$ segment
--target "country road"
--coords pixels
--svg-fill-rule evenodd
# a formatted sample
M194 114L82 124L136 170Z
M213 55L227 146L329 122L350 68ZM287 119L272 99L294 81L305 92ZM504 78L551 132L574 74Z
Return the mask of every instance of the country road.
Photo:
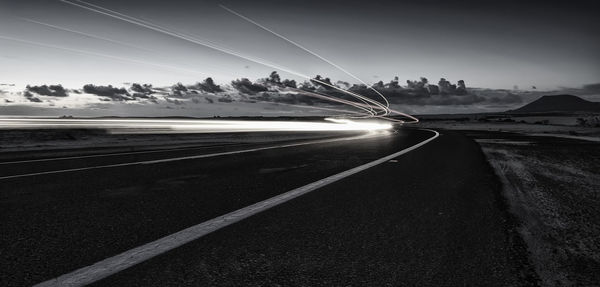
M476 143L455 132L443 131L440 137L416 149L209 234L95 283L104 286L225 285L423 285L522 285L531 279L524 248L515 230L515 223L507 213L500 195L500 185ZM431 130L402 129L392 134L357 138L341 137L243 145L203 147L105 155L72 155L58 159L27 158L0 164L0 202L2 211L0 273L2 286L33 285L71 272L214 218L398 152L431 138Z

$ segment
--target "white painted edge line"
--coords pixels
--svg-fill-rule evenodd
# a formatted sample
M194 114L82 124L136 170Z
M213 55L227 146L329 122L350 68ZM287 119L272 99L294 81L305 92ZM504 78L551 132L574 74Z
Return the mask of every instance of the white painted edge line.
M0 162L0 166L3 165L18 164L25 163L40 162L57 161L75 159L92 158L109 157L123 155L146 154L157 153L161 153L175 151L182 151L219 147L215 144L207 145L202 145L198 143L181 143L178 148L150 149L135 151L114 152L110 153L96 154L92 154L77 156L67 156L51 158L34 159L26 160L20 160L12 161ZM124 148L127 146L115 146L110 148ZM256 144L261 144L261 142L256 142ZM142 148L145 146L141 146Z
M105 165L77 168L49 171L15 175L5 176L0 177L0 180L35 176L80 171L128 166L136 165L153 164L185 160L190 160L237 154L253 152L265 150L292 147L306 145L317 144L360 139L368 138L375 136L362 135L360 136L356 136L332 139L311 141L298 143L280 145L257 148L224 152L191 156L179 157L155 160L142 161Z
M127 152L119 152L99 154L94 154L78 156L69 156L50 158L37 159L0 162L0 165L5 165L26 163L39 162L57 161L73 159L93 158L106 157L125 155L142 154L146 154L166 152L177 151L184 151L188 150L201 149L215 146L208 146L196 145L198 146L193 146L177 148L165 149L156 149L146 150ZM114 147L117 148L122 148L120 147Z
M46 286L83 286L97 281L178 247L220 229L278 205L327 185L385 162L389 160L414 150L430 142L439 136L438 131L423 129L435 133L433 137L400 151L376 160L317 181L270 198L188 228L135 248L88 266L35 285L39 287Z

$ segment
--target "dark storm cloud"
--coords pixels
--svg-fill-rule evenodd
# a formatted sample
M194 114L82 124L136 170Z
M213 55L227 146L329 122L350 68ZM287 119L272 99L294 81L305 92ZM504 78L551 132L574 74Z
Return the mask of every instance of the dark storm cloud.
M27 85L26 87L27 91L35 93L39 95L49 96L56 97L67 97L68 95L66 90L60 85L49 85L33 86Z
M128 101L133 100L133 97L128 93L126 89L113 87L112 85L104 86L97 86L92 84L84 85L83 90L85 93L92 94L109 99L115 101Z
M268 89L267 87L258 83L253 83L247 78L240 78L242 79L233 80L231 83L232 87L236 89L239 93L253 95L257 93L267 91Z

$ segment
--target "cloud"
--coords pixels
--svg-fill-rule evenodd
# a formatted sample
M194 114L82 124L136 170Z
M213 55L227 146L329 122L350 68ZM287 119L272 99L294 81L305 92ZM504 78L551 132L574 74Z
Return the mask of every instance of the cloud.
M331 90L333 85L330 79L331 78L324 78L319 75L318 74L315 78L310 80L311 83L320 88L327 90ZM324 83L326 84L321 84Z
M188 88L181 83L174 84L176 85L171 86L171 91L169 94L170 97L181 98L188 98L190 93L192 92L189 92Z
M429 105L440 106L463 105L485 104L516 103L522 101L518 95L493 94L496 97L488 97L471 92L470 93L464 80L459 80L456 86L444 78L441 78L437 85L429 83L428 79L423 77L416 81L406 80L407 85L403 87L398 84L398 77L388 83L378 82L372 86L383 94L387 98L390 103L400 105L413 105L424 106ZM353 85L349 90L376 100L380 100L379 96L365 85Z
M177 105L184 105L184 102L177 99L172 99L168 97L165 97L165 101L166 99L167 103L171 103Z
M135 92L140 93L147 95L149 95L155 93L152 88L152 85L150 84L143 84L133 83L130 89Z
M49 96L56 97L67 97L68 95L66 90L60 85L49 85L33 86L27 85L26 87L26 91L35 93L39 95Z
M130 89L133 93L131 95L132 98L138 100L144 100L153 103L157 104L158 102L157 98L151 94L157 93L155 92L151 84L144 84L132 83Z
M210 77L193 85L185 85L181 83L165 87L154 87L150 84L132 83L125 88L88 84L83 87L83 92L99 96L101 101L134 101L140 104L159 103L158 95L165 98L159 100L179 109L185 106L198 108L203 104L242 102L249 103L265 102L296 105L319 106L336 106L344 104L310 96L307 92L315 93L356 102L361 102L353 96L314 81L305 81L301 83L287 79L282 79L277 72L272 72L266 77L253 82L246 78L236 79L230 83L237 93L228 94L232 89L225 89L215 83ZM508 106L523 102L523 98L529 95L513 93L507 90L468 88L465 81L460 80L454 83L442 78L434 84L424 77L417 80L408 80L405 85L400 85L400 80L396 77L390 81L380 80L372 86L384 95L391 104L402 107L436 109L477 108ZM42 102L44 98L37 95L52 95L56 97L69 93L73 96L82 90L66 90L59 85L28 86L24 97L31 102ZM332 80L326 77L316 76L315 79L354 92L377 101L382 101L381 97L366 85ZM600 84L592 84L580 89L591 91L600 89Z
M483 102L487 100L481 96L473 94L461 95L432 95L424 93L416 93L408 91L397 91L389 92L384 90L383 93L387 98L389 102L394 104L415 105L419 105L423 106L428 105L438 105L442 106L453 105L471 105Z
M220 102L229 103L233 102L233 100L230 95L225 95L223 96L218 98L219 103Z
M209 77L204 80L204 81L200 83L196 83L195 85L190 86L190 88L194 88L208 93L214 93L223 92L223 90L220 86L215 84L213 78Z
M117 88L110 85L106 86L97 86L92 84L84 85L83 90L85 93L92 94L102 97L105 97L104 101L108 99L115 101L129 101L134 99L127 91L126 89L122 88Z
M273 91L271 92L263 92L257 95L250 96L246 102L267 102L289 104L300 104L311 105L311 106L315 104L315 99L310 97L303 94L295 93L287 93L279 91Z
M25 91L23 95L27 99L31 102L41 103L43 101L37 97L34 96L31 92L27 91Z
M268 91L268 88L264 86L257 83L252 83L249 79L245 78L240 78L242 79L233 80L231 83L233 88L234 88L239 92L243 94L247 94L252 95L256 94L260 92Z

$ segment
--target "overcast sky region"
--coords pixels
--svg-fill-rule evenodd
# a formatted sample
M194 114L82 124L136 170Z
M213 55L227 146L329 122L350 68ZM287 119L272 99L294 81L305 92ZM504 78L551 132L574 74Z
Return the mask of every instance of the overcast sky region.
M203 116L212 114L217 105L223 110L217 114L269 114L274 105L257 103L257 99L237 95L223 100L223 93L241 92L230 87L233 79L248 78L252 81L267 77L274 70L273 65L286 68L277 71L282 79L293 79L300 83L306 80L297 75L322 76L355 84L356 80L322 60L225 10L220 5L233 9L330 60L370 84L380 81L387 83L397 76L401 85L424 76L435 85L442 77L455 84L461 79L471 88L529 91L533 96L540 92L582 87L600 82L600 25L597 16L600 11L598 1L369 1L258 1L224 0L220 1L90 0L86 2L152 23L164 28L272 65L267 66L79 7L83 3L71 0L75 5L58 0L0 0L0 84L1 107L6 111L23 110L27 113L40 107L70 108L84 110L92 106L100 111L124 108L123 112L145 110L138 105L152 106L142 114L163 113L168 114L174 109L194 110ZM208 97L173 96L172 91L153 91L134 103L92 93L82 87L88 84L126 88L132 99L131 83L146 83L156 87L169 87L178 82L189 85L202 81L210 76L222 89L221 94L204 90ZM497 100L472 97L472 101L446 101L396 102L408 112L472 112L493 110L496 103L499 109L530 99L525 95L519 100L493 94ZM35 89L26 90L25 86L60 85L66 88L64 96ZM282 112L301 114L310 110L288 106ZM202 88L193 93L203 95Z

